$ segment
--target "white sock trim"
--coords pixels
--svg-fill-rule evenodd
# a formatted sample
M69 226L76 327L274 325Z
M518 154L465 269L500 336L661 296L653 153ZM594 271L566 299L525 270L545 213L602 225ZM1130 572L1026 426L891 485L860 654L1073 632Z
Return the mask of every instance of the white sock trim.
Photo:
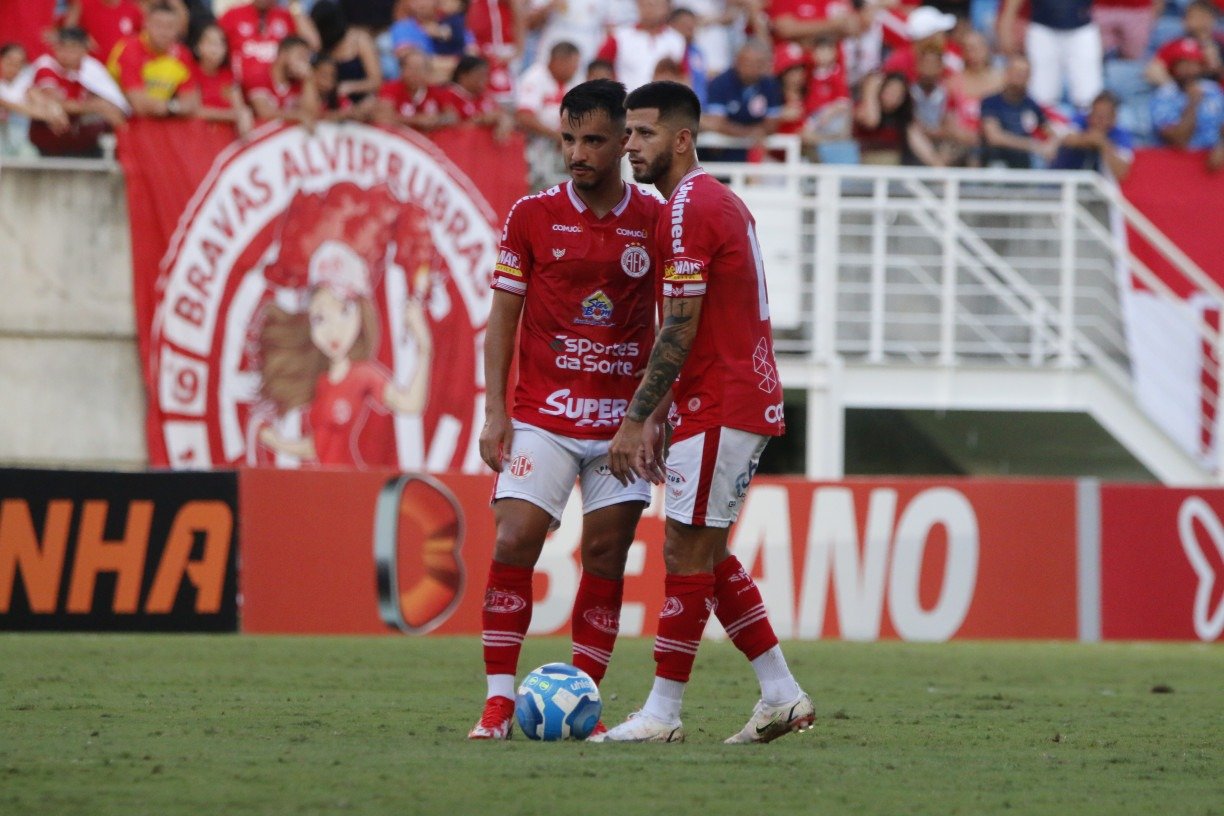
M794 700L802 693L786 662L780 646L776 645L750 662L760 683L762 700L769 705L781 705Z
M488 691L486 700L495 697L506 697L513 700L516 696L515 683L515 676L512 674L495 674L487 676Z
M666 723L676 725L680 724L680 712L686 683L659 677L654 677L654 684L642 711L651 716Z

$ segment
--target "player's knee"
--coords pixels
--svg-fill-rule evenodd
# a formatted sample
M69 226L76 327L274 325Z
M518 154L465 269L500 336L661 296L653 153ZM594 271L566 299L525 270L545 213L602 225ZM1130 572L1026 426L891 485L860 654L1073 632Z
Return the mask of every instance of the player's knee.
M504 519L498 523L493 558L498 562L520 567L534 567L542 549L543 539L531 525Z
M604 533L594 535L584 539L582 543L582 561L584 571L612 580L619 580L623 578L628 551L632 543L632 535Z

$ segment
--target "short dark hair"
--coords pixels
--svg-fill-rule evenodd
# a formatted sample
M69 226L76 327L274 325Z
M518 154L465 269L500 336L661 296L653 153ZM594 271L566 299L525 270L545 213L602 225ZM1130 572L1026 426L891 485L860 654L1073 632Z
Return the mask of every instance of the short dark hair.
M651 82L641 86L628 95L625 105L628 110L655 108L659 110L659 119L691 130L694 136L697 135L701 114L700 101L691 88L678 82L664 80Z
M280 41L277 50L277 54L282 54L293 48L301 46L310 49L309 43L304 39L297 35L288 35Z
M696 17L695 12L688 8L681 6L673 9L668 16L668 21L672 22L681 17Z
M15 42L6 42L2 45L0 45L0 59L6 56L10 53L18 50L25 54L26 50L22 44Z
M571 121L577 121L596 111L604 111L612 123L622 128L626 118L625 97L625 86L618 81L607 79L597 79L581 83L566 93L561 102L561 112Z
M1108 102L1113 108L1118 109L1120 105L1120 99L1116 94L1109 90L1102 90L1092 101L1092 106L1100 102Z
M176 10L170 3L161 0L155 2L148 8L147 13L150 14L164 12L178 15Z
M83 28L76 26L69 26L59 29L56 35L57 43L75 43L88 46L89 40L89 35Z
M569 41L559 41L552 46L549 52L549 60L576 55L580 53L579 48L573 43Z
M465 75L481 67L489 64L487 59L479 56L471 55L464 55L460 59L453 70L452 74L451 81L456 83Z

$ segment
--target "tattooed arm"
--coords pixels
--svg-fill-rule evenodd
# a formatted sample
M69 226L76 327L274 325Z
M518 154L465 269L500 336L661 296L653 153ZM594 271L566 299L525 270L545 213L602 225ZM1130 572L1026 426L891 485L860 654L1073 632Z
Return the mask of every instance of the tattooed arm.
M663 323L652 350L646 371L617 433L609 446L609 465L613 475L625 484L635 481L637 476L659 484L661 469L656 459L656 446L644 439L644 424L664 401L681 370L693 345L700 319L703 297L665 298Z

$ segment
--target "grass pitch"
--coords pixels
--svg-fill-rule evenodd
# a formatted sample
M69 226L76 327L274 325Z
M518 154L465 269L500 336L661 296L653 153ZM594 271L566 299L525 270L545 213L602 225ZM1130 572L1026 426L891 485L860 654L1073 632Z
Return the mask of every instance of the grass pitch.
M1 635L0 640L0 814L490 814L629 814L964 813L1224 814L1224 648L1202 645L993 643L912 644L785 643L792 667L818 705L816 729L763 746L723 746L720 740L741 727L758 695L750 669L729 643L704 643L685 704L687 743L680 745L588 745L580 743L469 743L464 738L484 698L478 638L282 638L225 636ZM653 667L648 640L624 640L603 686L606 721L619 721L644 700ZM568 640L536 638L525 646L522 669L568 656Z

